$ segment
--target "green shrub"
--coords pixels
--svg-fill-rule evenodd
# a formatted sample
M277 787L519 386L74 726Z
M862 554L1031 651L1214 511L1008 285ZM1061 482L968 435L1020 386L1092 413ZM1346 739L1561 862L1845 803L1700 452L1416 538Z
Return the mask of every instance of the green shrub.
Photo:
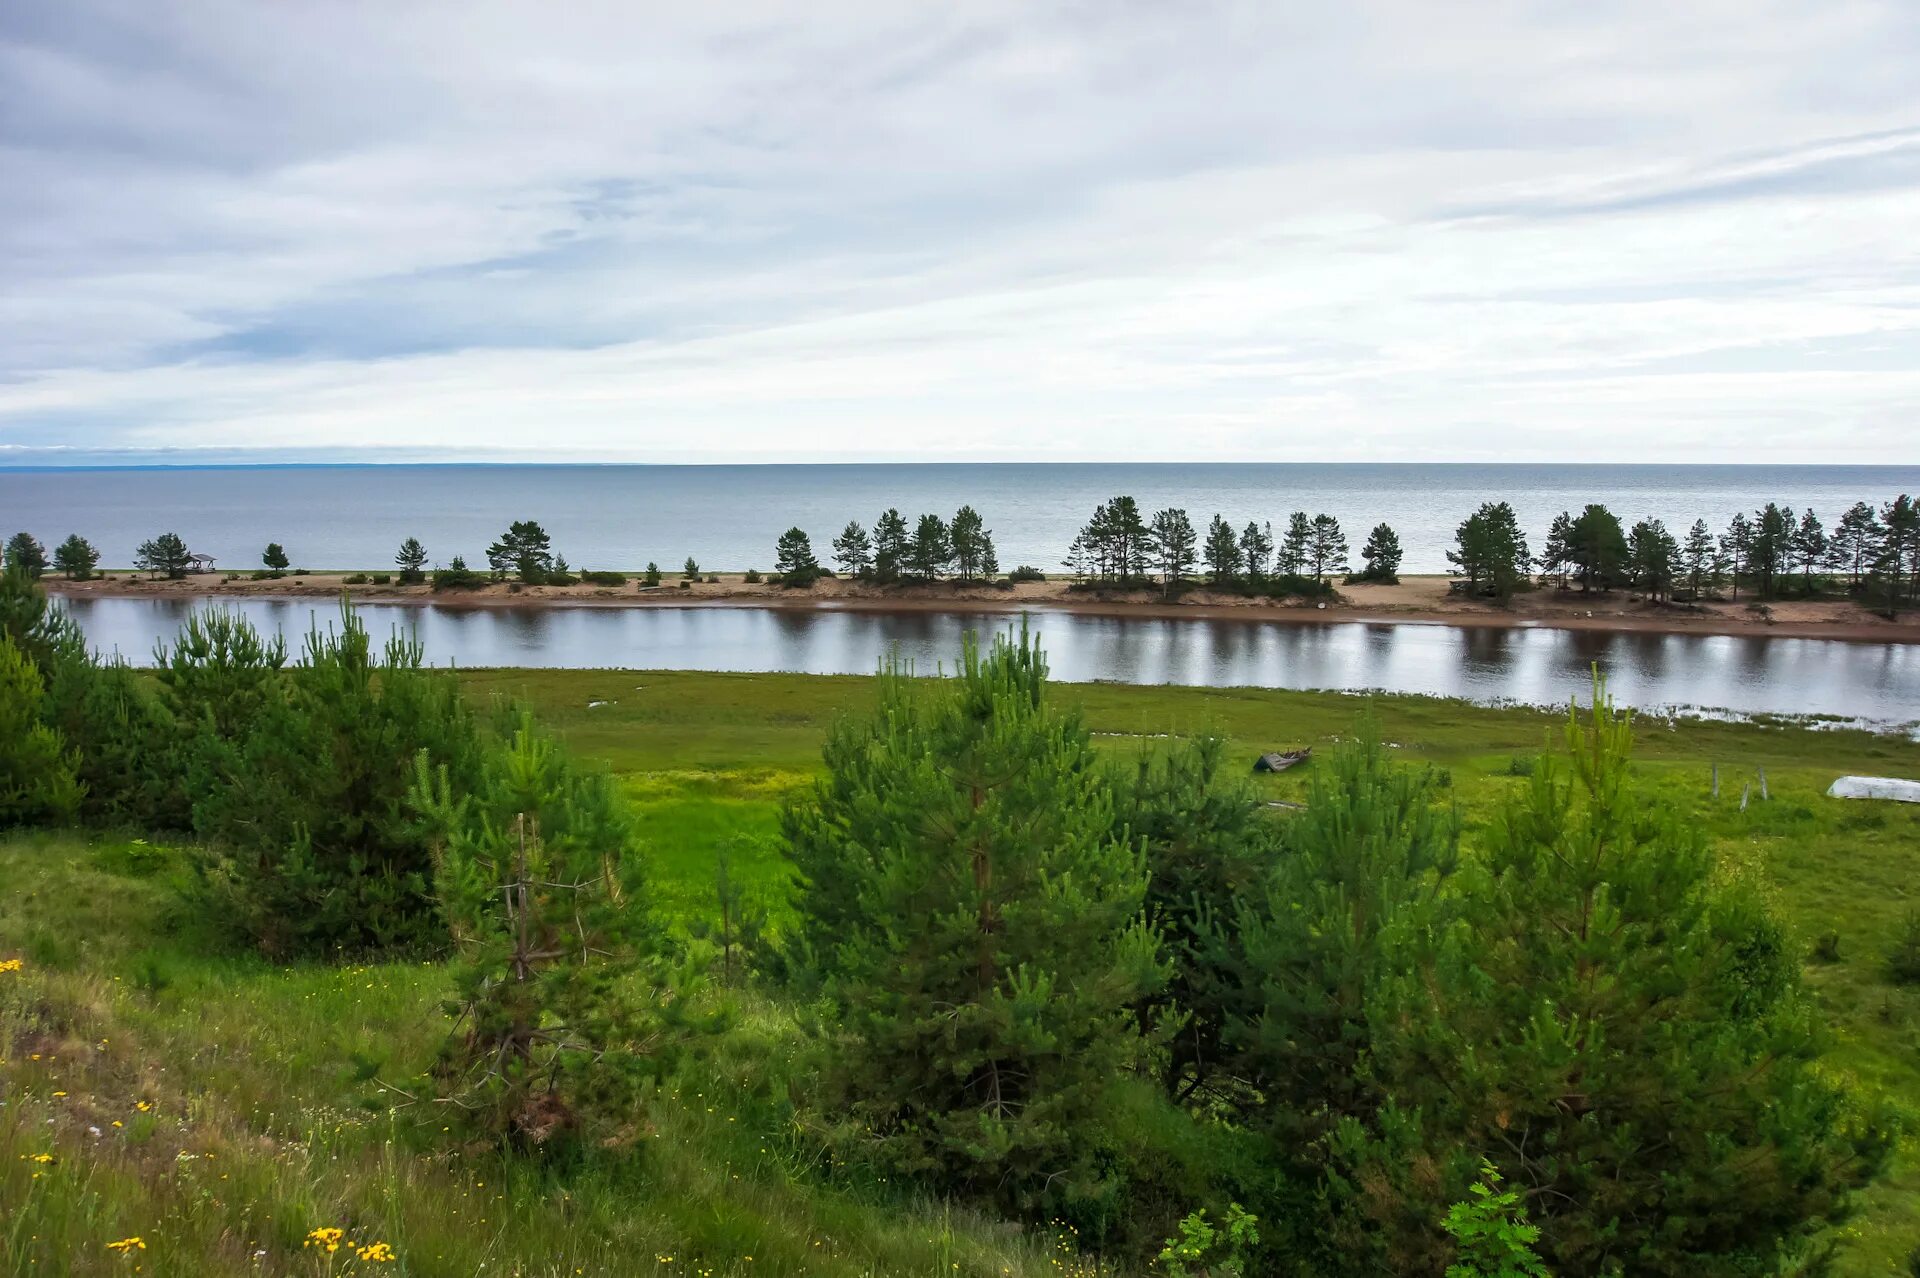
M1041 570L1029 565L1018 565L1006 575L1009 582L1019 582L1042 581L1046 580L1046 574Z
M1906 914L1900 933L1887 955L1887 974L1894 983L1905 985L1920 983L1920 911L1910 911Z
M604 587L616 587L623 586L627 580L626 574L609 571L587 571L579 574L579 578L583 583Z
M364 573L356 573L345 576L342 580L342 585L361 585L368 584L370 579L368 575Z
M470 590L484 588L489 582L487 575L469 569L462 557L456 556L447 568L433 570L431 577L431 589L435 592L451 590Z
M75 774L74 762L58 733L42 720L44 687L39 670L5 633L0 632L0 826L36 821L68 819L79 807L84 793Z
M378 572L370 575L371 584L384 586L392 583L393 579L393 574L386 572Z
M749 568L743 576L743 582L747 584L760 584L763 580L762 575L755 569Z
M1192 1213L1181 1221L1177 1236L1166 1240L1156 1259L1171 1278L1240 1278L1245 1273L1248 1255L1260 1242L1256 1218L1235 1203L1230 1203L1218 1227L1209 1221L1205 1209Z
M1500 1189L1502 1177L1492 1163L1482 1163L1481 1179L1470 1187L1471 1196L1449 1206L1441 1225L1458 1247L1458 1259L1446 1268L1446 1278L1549 1278L1549 1272L1533 1249L1541 1230L1528 1222L1518 1192Z

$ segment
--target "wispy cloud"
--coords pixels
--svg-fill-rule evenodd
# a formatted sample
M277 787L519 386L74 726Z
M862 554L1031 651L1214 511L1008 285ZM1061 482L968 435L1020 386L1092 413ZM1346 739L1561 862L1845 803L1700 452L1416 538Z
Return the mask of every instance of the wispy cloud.
M974 6L280 5L73 0L0 12L0 448L171 450L649 457L1464 457L1906 461L1920 411L1920 35L1906 2L1435 6L1403 0L1308 16L1276 6Z

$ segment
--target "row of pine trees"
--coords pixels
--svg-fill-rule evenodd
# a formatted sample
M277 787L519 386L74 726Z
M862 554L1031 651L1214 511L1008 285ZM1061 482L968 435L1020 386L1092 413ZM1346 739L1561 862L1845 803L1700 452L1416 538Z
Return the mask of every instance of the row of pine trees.
M1598 503L1556 515L1536 558L1508 502L1486 503L1457 528L1449 566L1474 591L1505 596L1526 587L1537 572L1540 584L1594 593L1629 587L1657 600L1706 598L1724 590L1737 600L1744 585L1753 599L1764 601L1840 588L1890 612L1920 596L1920 505L1904 494L1878 507L1862 501L1847 509L1830 532L1810 507L1797 516L1784 504L1770 503L1750 513L1738 512L1717 536L1704 519L1696 520L1680 540L1659 519L1643 519L1627 529L1612 511Z
M1810 507L1797 515L1782 502L1735 514L1717 535L1702 518L1677 538L1660 519L1641 519L1630 528L1598 502L1554 517L1537 558L1509 502L1486 502L1457 527L1448 566L1470 592L1505 596L1535 583L1591 592L1631 588L1657 601L1747 591L1760 601L1841 588L1891 612L1920 595L1920 505L1904 494L1879 506L1858 501L1829 530ZM1076 536L1064 560L1078 583L1099 589L1158 585L1169 594L1201 578L1211 587L1262 593L1326 594L1335 575L1353 582L1396 582L1403 555L1396 531L1383 522L1370 530L1354 573L1348 539L1334 515L1295 511L1277 538L1272 524L1250 521L1238 531L1216 513L1202 534L1182 508L1166 508L1146 517L1133 497L1119 495L1100 505ZM882 512L871 529L851 520L831 544L840 576L878 583L993 580L1001 573L993 535L973 506L963 506L951 519L924 513L912 524L895 508ZM514 521L486 552L491 579L568 585L579 579L538 522ZM32 535L21 531L6 543L5 563L36 578L49 569L83 580L96 572L100 553L84 538L73 534L49 553ZM781 536L775 548L776 576L788 585L809 585L826 572L805 532L796 526ZM141 544L135 566L164 576L184 576L193 557L178 534L167 533ZM426 548L409 536L395 556L402 584L425 580ZM435 576L446 586L481 583L458 558ZM276 542L263 555L266 576L286 571L288 556ZM1039 577L1039 570L1021 567L1012 578ZM659 569L650 564L648 581L658 585ZM687 577L700 571L689 558Z

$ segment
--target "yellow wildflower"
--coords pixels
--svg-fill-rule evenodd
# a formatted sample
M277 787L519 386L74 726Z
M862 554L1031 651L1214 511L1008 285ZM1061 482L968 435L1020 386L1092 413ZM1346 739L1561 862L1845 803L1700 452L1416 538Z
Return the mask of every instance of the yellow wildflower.
M23 968L23 960L17 958L0 960L0 973L16 972Z
M126 1254L137 1250L143 1251L147 1248L144 1240L139 1236L131 1236L123 1239L107 1243L107 1249Z
M302 1247L321 1247L330 1255L337 1251L344 1234L343 1229L331 1227L321 1227L310 1231Z
M43 1152L35 1154L31 1156L33 1162L40 1164L52 1164L55 1160L55 1156L50 1153Z
M356 1252L357 1258L363 1262L385 1263L395 1260L395 1255L390 1246L382 1241L377 1241L366 1246L358 1248Z

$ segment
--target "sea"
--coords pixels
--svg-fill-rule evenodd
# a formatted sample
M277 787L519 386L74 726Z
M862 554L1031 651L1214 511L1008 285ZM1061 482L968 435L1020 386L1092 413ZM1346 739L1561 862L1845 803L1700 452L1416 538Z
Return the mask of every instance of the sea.
M140 542L170 530L225 569L254 569L268 541L282 543L297 568L377 570L389 566L401 539L419 537L435 565L461 555L477 566L488 544L514 519L538 520L574 568L636 571L650 562L675 571L691 556L706 572L771 568L775 540L790 526L807 531L822 562L829 560L831 539L851 520L868 527L890 506L913 518L973 505L993 532L1000 564L1059 572L1073 536L1100 502L1131 494L1146 512L1180 506L1201 531L1216 512L1238 527L1255 520L1283 528L1290 511L1325 512L1339 519L1356 557L1369 529L1383 521L1399 533L1406 573L1443 573L1455 526L1485 500L1509 501L1537 546L1554 514L1600 501L1627 522L1658 516L1679 537L1696 518L1720 531L1734 513L1774 502L1814 511L1830 526L1851 504L1920 492L1920 466L1332 463L934 463L926 464L641 465L433 464L0 468L0 536L28 530L50 547L73 532L90 539L108 567L128 567Z

